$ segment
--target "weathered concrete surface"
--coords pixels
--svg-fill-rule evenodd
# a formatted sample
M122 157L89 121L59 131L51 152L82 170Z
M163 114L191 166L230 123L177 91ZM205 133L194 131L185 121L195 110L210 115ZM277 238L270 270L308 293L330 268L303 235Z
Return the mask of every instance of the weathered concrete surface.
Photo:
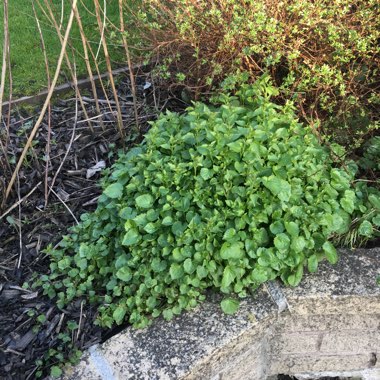
M287 374L306 379L328 376L358 377L367 380L380 380L380 288L375 282L380 273L380 249L367 250L342 251L339 262L335 267L323 262L316 274L306 276L298 288L286 288L276 283L261 288L252 299L244 300L237 314L232 316L224 315L220 309L218 296L211 296L209 300L192 312L186 313L169 322L158 320L149 328L142 330L128 329L112 338L101 346L94 347L84 355L80 364L75 368L67 371L64 378L68 380L159 379L262 380L274 378L278 374Z

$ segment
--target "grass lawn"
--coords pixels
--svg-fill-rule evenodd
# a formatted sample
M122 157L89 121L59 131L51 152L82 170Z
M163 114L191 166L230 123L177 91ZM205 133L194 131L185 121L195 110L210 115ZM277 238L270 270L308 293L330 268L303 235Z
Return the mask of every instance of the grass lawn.
M11 46L11 62L13 82L13 90L14 98L33 94L45 88L47 84L45 66L40 37L33 11L31 0L9 1L9 23ZM51 74L53 76L61 47L55 28L36 3L36 8L46 46ZM86 0L77 3L86 35L95 53L100 43L100 34L95 14L93 0ZM117 43L116 38L110 39L110 35L112 31L111 22L118 26L120 25L119 16L118 0L107 0L106 13L110 21L107 26L106 34L112 61L119 64L125 61L123 48ZM83 56L83 49L78 26L74 20L69 47L71 60L75 57L78 77L88 76ZM70 11L70 1L64 1L63 20L63 25L66 26ZM61 18L61 0L50 0L54 4L58 22ZM2 57L3 31L3 7L1 4L0 15L1 40L0 53ZM97 60L101 70L105 70L104 56L101 49ZM65 65L60 79L61 83L71 78ZM102 7L104 1L99 1ZM8 93L8 87L5 92Z

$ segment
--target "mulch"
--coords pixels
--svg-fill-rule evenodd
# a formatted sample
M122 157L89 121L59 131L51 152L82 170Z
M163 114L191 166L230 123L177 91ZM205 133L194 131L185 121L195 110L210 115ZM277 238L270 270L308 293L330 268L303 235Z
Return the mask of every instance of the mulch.
M56 244L82 214L94 210L101 191L99 181L102 171L111 166L123 144L116 126L115 107L111 92L107 90L111 103L111 110L99 90L101 102L101 119L96 111L94 99L89 95L83 98L93 131L89 127L88 120L75 97L55 100L51 113L50 155L46 181L50 187L45 187L46 147L48 136L48 119L47 114L15 183L15 187L5 206L0 211L0 380L21 380L47 377L54 362L51 358L48 363L43 359L54 354L67 355L67 349L61 347L62 333L71 322L73 327L70 338L73 345L81 351L96 343L101 342L120 331L124 326L108 330L93 325L98 310L79 301L64 310L58 309L53 301L42 294L42 289L23 288L24 283L32 283L34 274L42 275L48 273L49 260L44 251L48 244ZM155 119L158 113L166 109L181 111L187 105L173 94L156 87L150 73L140 73L136 76L136 84L139 127L136 127L129 77L121 76L118 80L118 94L122 110L126 149L131 145L139 142L149 127L148 122ZM33 111L20 109L12 111L10 122L8 152L10 167L7 167L5 157L0 157L0 200L30 131L38 116L38 108ZM46 194L52 187L46 204Z

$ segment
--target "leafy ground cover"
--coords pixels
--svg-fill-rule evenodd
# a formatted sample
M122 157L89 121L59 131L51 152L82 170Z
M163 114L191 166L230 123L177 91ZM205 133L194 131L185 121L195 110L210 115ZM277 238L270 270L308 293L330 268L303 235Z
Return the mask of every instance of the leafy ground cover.
M345 168L336 168L328 150L321 146L310 129L297 122L291 106L281 107L270 102L271 95L275 95L276 89L269 84L267 75L251 86L243 86L234 97L223 95L221 105L212 108L198 102L182 116L171 113L160 117L147 134L144 143L121 156L103 184L103 192L95 212L81 216L81 222L55 249L49 248L51 276L42 279L44 293L57 300L62 308L83 297L90 303L99 304L99 324L107 327L127 321L138 327L144 327L155 317L162 315L167 319L196 306L204 298L206 289L215 288L227 295L220 305L225 312L232 313L238 308L238 297L245 297L262 283L280 277L285 284L298 286L306 267L311 272L316 272L320 260L326 259L333 264L339 259L330 238L343 236L349 232L354 219L359 219L358 234L367 238L380 236L380 191L363 183L356 187L352 185L357 168L354 162L347 162Z
M9 18L10 48L14 96L19 97L33 94L47 87L47 82L44 57L37 23L31 1L27 0L9 1ZM37 15L43 36L50 67L50 75L54 74L55 68L61 48L61 44L55 28L50 19L43 1L34 2ZM100 34L95 13L94 2L80 2L78 6L87 40L96 55L100 44ZM76 63L77 76L87 76L86 66L83 57L83 49L78 24L74 22L68 51L71 61ZM115 29L112 24L119 27L120 21L118 0L106 1L106 8L101 7L108 19L106 25L105 35L107 39L115 35ZM51 5L58 23L63 25L62 34L70 12L70 2L58 0L48 1ZM113 63L118 64L125 62L123 47L116 41L109 41L109 47ZM104 71L106 67L102 48L97 59L100 70ZM64 67L60 82L71 80L68 70ZM3 7L0 6L0 25L1 35L3 38ZM0 57L2 54L2 44L0 44ZM63 2L63 13L61 6Z

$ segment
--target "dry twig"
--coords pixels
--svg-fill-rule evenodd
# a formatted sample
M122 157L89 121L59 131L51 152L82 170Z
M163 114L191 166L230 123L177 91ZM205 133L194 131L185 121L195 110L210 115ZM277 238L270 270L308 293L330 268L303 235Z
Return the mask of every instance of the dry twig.
M124 47L126 53L127 61L129 69L129 73L131 85L131 90L133 98L134 113L135 115L136 126L139 127L139 121L137 105L137 101L135 83L133 70L131 60L128 42L125 35L125 30L123 14L123 0L119 0L119 4L120 24L120 30Z
M112 72L112 68L110 59L108 51L107 43L104 35L102 35L102 44L104 53L111 86L116 104L117 110L117 115L118 127L121 139L123 144L125 144L124 139L123 123L122 118L122 114L118 98L117 90L116 89L114 79ZM100 31L104 28L104 24L101 19L100 14L100 6L98 0L94 0L95 6L98 25Z
M47 134L46 153L45 177L45 209L48 202L48 172L50 161L50 151L51 129L51 105L49 102L48 109L48 130ZM47 87L49 92L51 85L51 80L49 67L49 63L46 51L45 43L42 31L40 26L40 22L35 8L34 0L32 0L32 6L40 37L41 45L44 57L45 67L47 79Z

